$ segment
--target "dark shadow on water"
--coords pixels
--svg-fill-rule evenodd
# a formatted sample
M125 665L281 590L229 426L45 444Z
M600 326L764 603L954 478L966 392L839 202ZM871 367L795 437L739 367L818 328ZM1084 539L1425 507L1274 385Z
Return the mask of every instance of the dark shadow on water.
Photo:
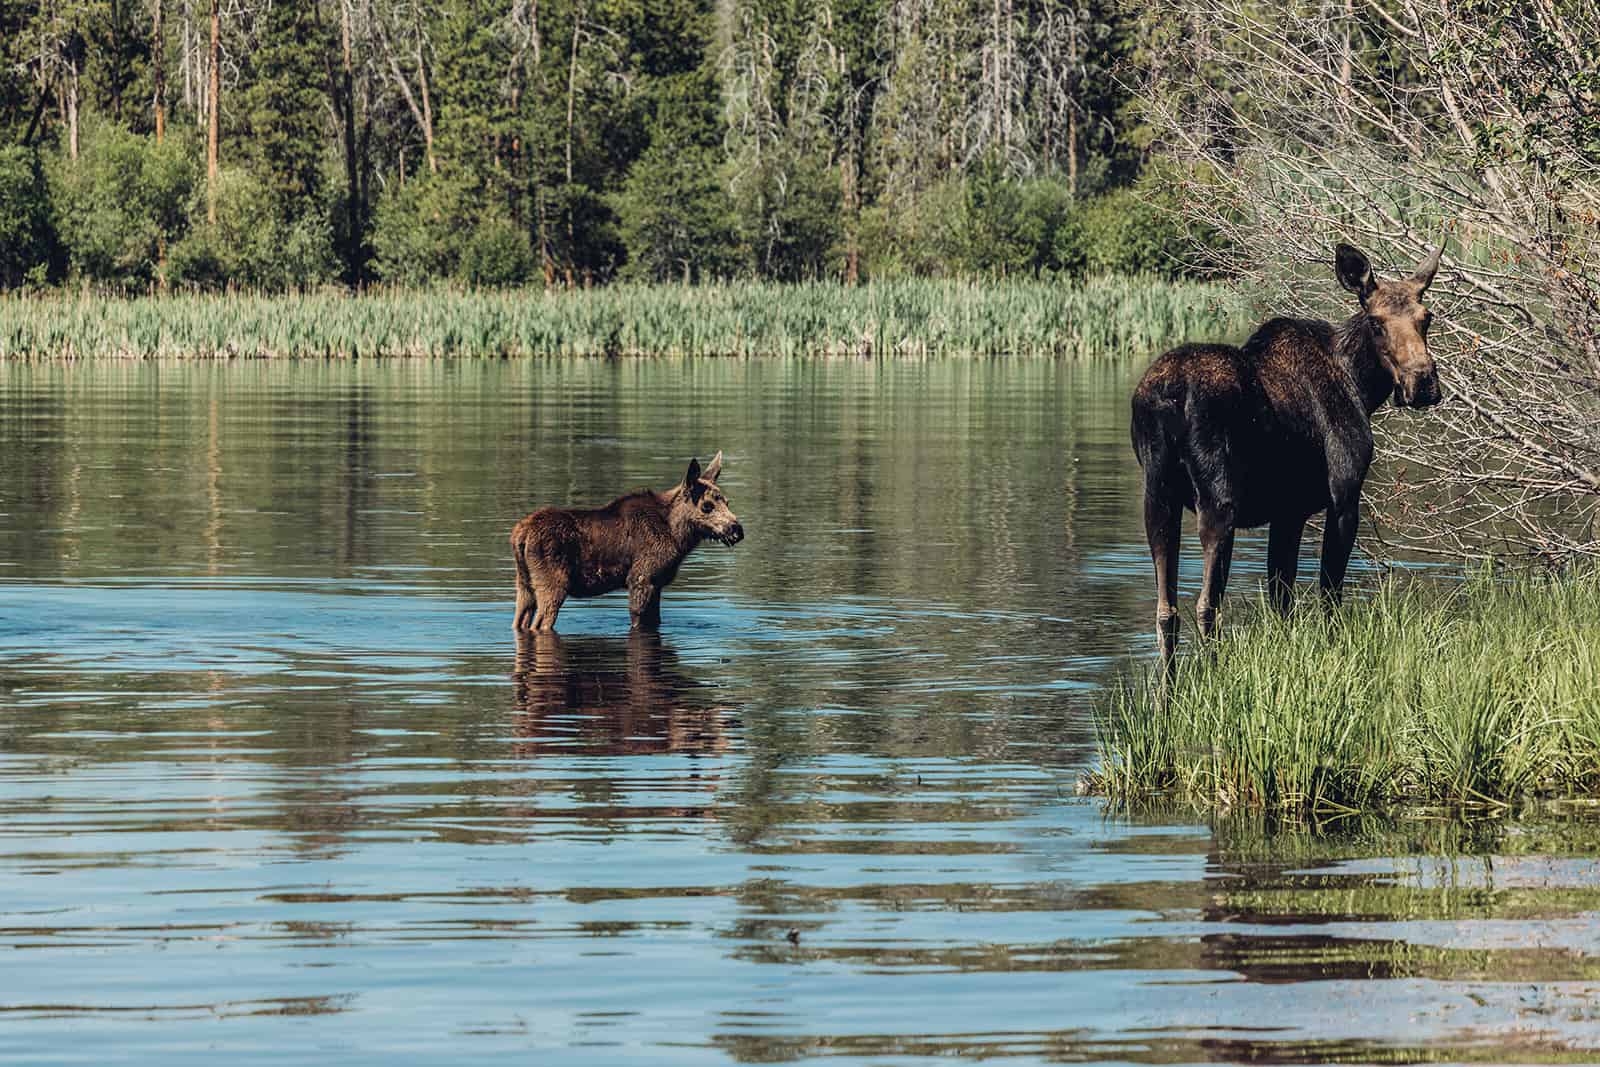
M737 728L736 709L716 687L687 668L659 633L635 631L625 637L563 637L555 633L518 633L513 677L515 754L526 757L549 753L615 756L662 754L712 754L727 751Z

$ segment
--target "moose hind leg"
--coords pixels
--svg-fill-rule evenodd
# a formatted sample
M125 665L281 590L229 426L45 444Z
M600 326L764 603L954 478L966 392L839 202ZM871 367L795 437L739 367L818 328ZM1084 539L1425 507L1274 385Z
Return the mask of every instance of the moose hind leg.
M532 589L519 580L516 585L516 603L514 621L514 629L519 632L532 630L537 610L537 597Z
M553 631L559 612L567 594L567 588L563 585L548 584L536 586L536 611L533 622L533 629L537 631Z
M1148 491L1145 496L1144 513L1145 528L1155 570L1157 590L1156 629L1160 659L1164 672L1170 674L1173 669L1180 628L1177 595L1182 508Z
M1320 574L1320 586L1326 600L1336 604L1340 599L1349 559L1352 553L1357 533L1359 513L1358 501L1352 500L1348 504L1330 506L1327 512L1323 541Z
M1231 508L1215 506L1202 508L1198 514L1199 537L1203 554L1203 570L1202 585L1196 612L1201 637L1211 637L1216 632L1219 613L1228 578L1234 541L1233 513Z
M1293 605L1294 588L1298 571L1298 560L1305 524L1304 519L1282 519L1272 523L1269 531L1267 565L1269 595L1274 609L1286 615Z

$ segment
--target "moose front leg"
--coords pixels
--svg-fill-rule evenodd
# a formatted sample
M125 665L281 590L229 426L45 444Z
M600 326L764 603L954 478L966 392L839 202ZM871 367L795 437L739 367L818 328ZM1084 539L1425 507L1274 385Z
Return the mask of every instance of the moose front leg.
M1327 602L1336 604L1340 599L1349 559L1354 547L1358 525L1358 500L1352 500L1344 504L1330 506L1327 512L1323 541L1320 575L1320 588Z
M646 576L629 580L629 606L632 629L653 630L660 626L660 612L661 588Z

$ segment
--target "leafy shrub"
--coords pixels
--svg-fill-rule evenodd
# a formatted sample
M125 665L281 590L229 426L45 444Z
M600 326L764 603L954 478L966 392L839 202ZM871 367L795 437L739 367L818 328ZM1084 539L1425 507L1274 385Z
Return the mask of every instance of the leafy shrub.
M718 150L704 147L680 147L658 143L646 150L630 171L621 191L612 198L628 257L623 277L644 281L699 281L732 276L738 272L744 259L733 220L733 206L720 179Z
M119 287L145 286L158 277L164 246L180 237L186 227L187 209L197 183L193 154L183 138L174 136L159 144L109 123L88 123L79 160L56 159L52 171L58 228L75 273L95 281Z
M175 283L197 288L214 289L232 285L275 290L310 287L334 278L338 269L331 220L326 212L317 207L286 221L280 215L277 199L269 185L255 174L235 167L220 170L215 195L216 223L207 222L208 194L203 187L197 190L189 209L195 221L188 235L169 251L169 275Z
M61 264L60 248L52 215L49 189L38 154L19 146L2 146L0 150L0 290L25 284L39 285L59 275Z
M534 275L534 257L527 233L508 218L492 215L482 219L462 248L459 269L462 280L474 286L491 287L514 286L528 281Z
M751 267L758 275L780 281L799 281L839 274L841 263L841 197L837 173L823 156L811 154L787 158L775 157L764 162L759 169L733 182L733 197L742 241L751 251Z
M388 281L409 284L419 284L456 275L460 259L459 235L473 226L466 214L462 188L438 175L413 180L402 186L393 187L380 199L375 212L373 236L376 274Z

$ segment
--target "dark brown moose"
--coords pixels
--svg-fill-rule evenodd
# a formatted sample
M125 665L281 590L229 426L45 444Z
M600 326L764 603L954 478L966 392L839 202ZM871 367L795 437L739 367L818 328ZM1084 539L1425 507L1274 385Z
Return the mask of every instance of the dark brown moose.
M653 628L659 625L661 592L673 580L684 558L706 538L731 546L743 539L744 531L717 484L723 457L720 451L704 470L692 459L682 483L661 493L647 488L625 495L598 509L543 508L518 521L510 536L516 567L516 603L514 628L553 631L562 603L569 596L587 598L627 588L633 628Z
M1163 354L1146 372L1132 395L1132 444L1145 474L1144 521L1157 579L1157 635L1163 666L1170 672L1178 638L1177 583L1182 510L1194 510L1205 564L1196 615L1202 636L1213 634L1227 579L1236 528L1269 525L1268 580L1271 601L1282 612L1291 605L1303 528L1312 514L1327 511L1319 585L1331 600L1339 597L1356 534L1360 492L1375 450L1369 417L1389 398L1399 407L1426 408L1442 399L1438 376L1426 340L1431 315L1420 302L1439 266L1443 244L1407 280L1376 280L1366 255L1347 243L1335 248L1335 272L1342 286L1358 296L1361 309L1342 324L1277 317L1261 325L1242 345L1187 344Z

